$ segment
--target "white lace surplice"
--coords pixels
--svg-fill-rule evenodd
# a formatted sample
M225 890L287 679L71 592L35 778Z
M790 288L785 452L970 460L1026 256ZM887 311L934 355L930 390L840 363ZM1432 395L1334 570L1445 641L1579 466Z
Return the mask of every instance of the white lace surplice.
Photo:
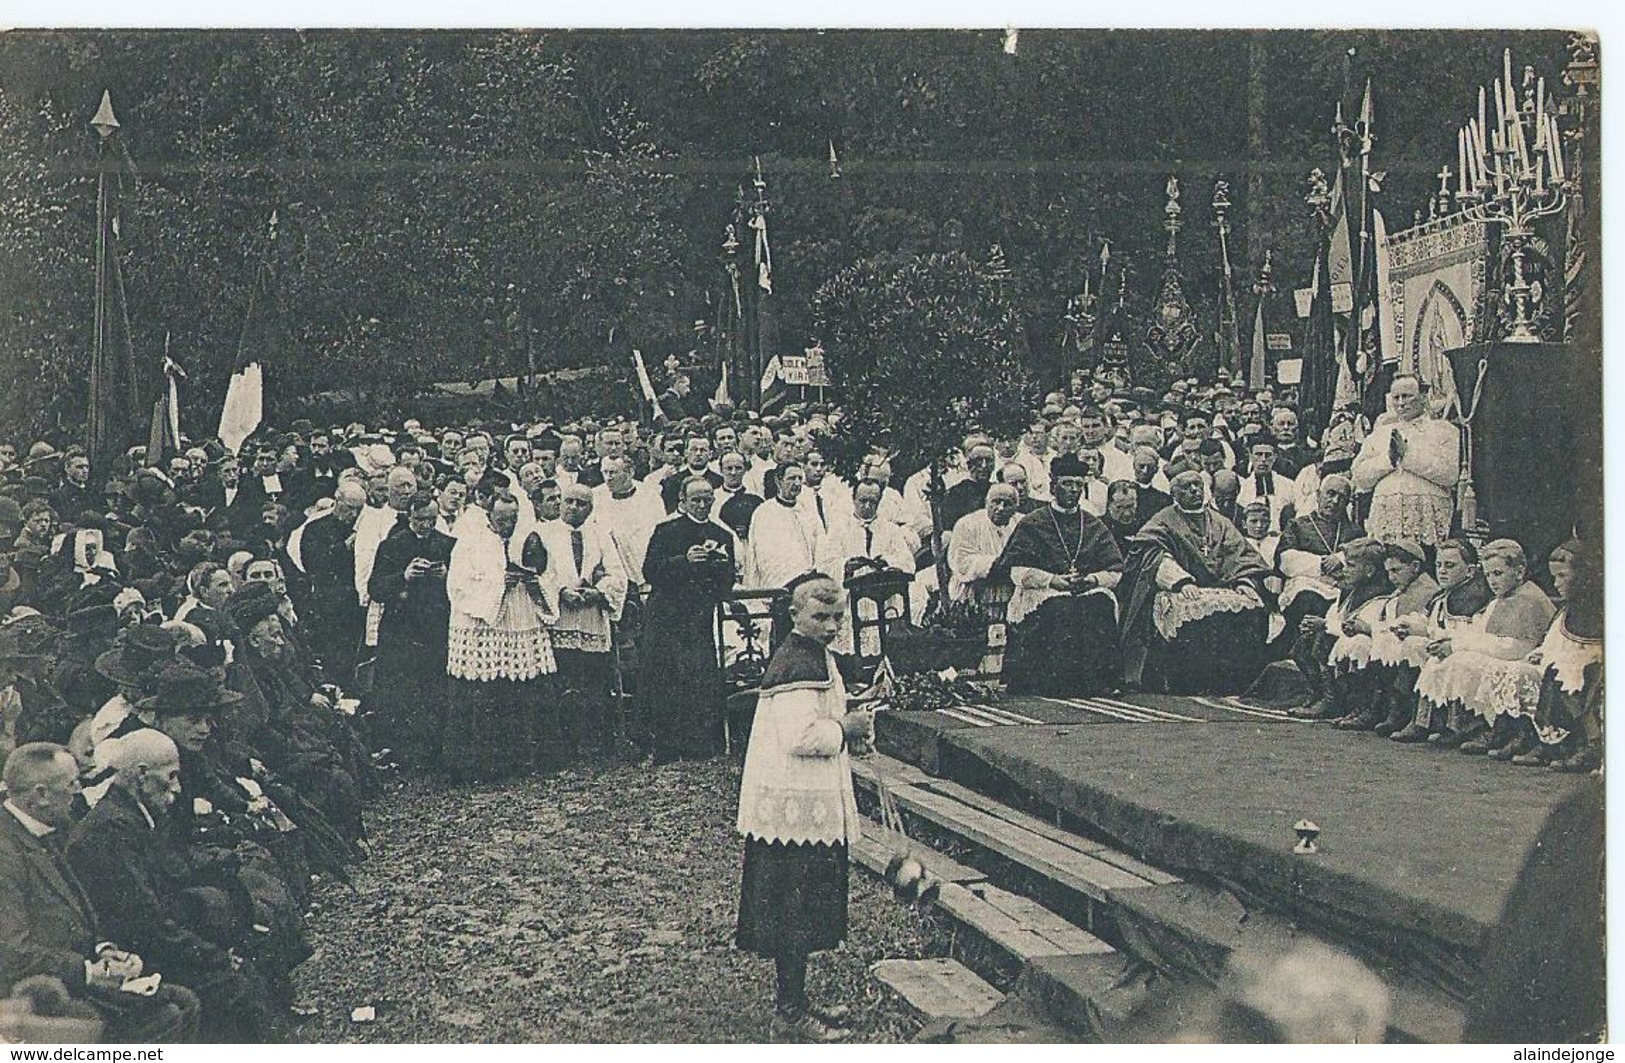
M742 835L768 842L846 844L860 837L859 820L848 757L844 750L840 719L846 710L846 692L832 659L828 666L831 682L786 684L760 696L742 775L737 829Z

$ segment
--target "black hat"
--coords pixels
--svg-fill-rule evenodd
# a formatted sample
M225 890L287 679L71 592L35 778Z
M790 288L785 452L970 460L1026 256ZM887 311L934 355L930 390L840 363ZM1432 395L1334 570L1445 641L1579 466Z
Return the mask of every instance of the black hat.
M0 660L36 660L51 657L51 651L57 632L45 618L36 614L8 622L0 626Z
M160 715L210 716L220 709L240 701L243 695L228 689L211 673L179 659L165 664L151 679L150 687L152 694L136 702L135 707L139 710L153 711Z
M101 638L109 643L118 633L118 614L116 608L109 602L84 605L69 612L65 617L68 634L83 638Z
M134 685L148 676L157 666L174 657L176 641L172 631L153 624L138 624L125 629L120 635L114 648L98 656L94 664L95 670L105 678L123 685Z
M262 620L276 613L279 603L278 598L267 582L255 582L247 584L232 594L226 605L227 611L239 630L246 633Z
M1078 455L1069 451L1058 455L1050 461L1050 474L1052 481L1068 476L1083 478L1088 478L1088 468Z

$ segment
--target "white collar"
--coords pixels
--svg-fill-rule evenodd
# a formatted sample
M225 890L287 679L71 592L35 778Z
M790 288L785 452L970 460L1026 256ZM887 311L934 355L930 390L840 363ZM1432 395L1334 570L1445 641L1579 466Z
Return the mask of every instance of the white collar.
M30 835L36 838L43 838L55 832L55 828L35 818L23 810L12 800L8 799L4 803L4 808L12 814Z
M149 829L156 831L158 827L153 816L138 795L131 794L133 801L144 817L149 825Z

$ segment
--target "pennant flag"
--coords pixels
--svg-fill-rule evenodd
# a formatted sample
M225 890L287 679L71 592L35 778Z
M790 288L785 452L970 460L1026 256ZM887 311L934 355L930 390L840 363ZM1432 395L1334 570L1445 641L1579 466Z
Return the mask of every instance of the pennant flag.
M1331 291L1329 262L1334 244L1336 224L1324 231L1317 247L1309 288L1299 291L1299 316L1304 319L1299 395L1306 438L1317 438L1329 421L1335 399L1335 385L1340 358L1336 319ZM1319 194L1326 194L1323 178L1317 171L1311 182L1319 181Z
M662 409L648 373L643 357L639 349L634 348L632 353L640 389L646 401L651 405L654 417L658 419L664 419L666 415Z
M125 176L134 174L117 134L119 124L106 91L92 123L99 136L98 223L94 309L94 335L89 377L89 407L86 425L86 450L96 474L106 476L116 458L142 439L141 406L138 397L134 354L122 268L120 209Z
M218 437L234 453L239 452L244 441L257 430L264 418L265 393L264 368L284 355L288 346L287 335L279 309L268 249L267 256L256 269L232 375L228 384L219 422ZM274 246L277 235L278 214L273 210L269 220L269 244Z
M1251 354L1247 377L1249 389L1256 391L1266 387L1267 349L1267 339L1265 330L1264 299L1260 297L1255 316L1251 347Z
M154 403L146 455L147 465L161 466L164 458L181 452L179 397L179 383L186 375L167 353L169 339L166 334L166 350L158 396Z
M754 283L746 281L741 292L734 274L731 255L729 261L730 280L735 284L734 291L740 312L741 337L746 358L741 363L741 386L752 392L745 398L763 409L766 400L757 386L764 377L767 364L778 348L777 325L772 306L772 267L767 218L770 205L767 196L767 185L759 158L755 160L755 175L752 182L755 200L746 200L741 190L740 222L754 234L753 247ZM731 243L734 230L730 229L727 240Z
M259 426L263 417L263 369L257 359L235 368L229 382L217 435L233 454L239 452L243 443Z
M761 410L764 414L784 403L788 396L788 386L784 380L780 357L775 354L770 358L760 382L761 400Z
M721 361L721 368L719 382L713 400L713 408L733 405L729 392L729 365L725 351Z
M768 238L768 226L765 214L759 213L753 216L750 224L755 233L755 253L757 269L757 285L764 294L772 294L772 270L771 253Z

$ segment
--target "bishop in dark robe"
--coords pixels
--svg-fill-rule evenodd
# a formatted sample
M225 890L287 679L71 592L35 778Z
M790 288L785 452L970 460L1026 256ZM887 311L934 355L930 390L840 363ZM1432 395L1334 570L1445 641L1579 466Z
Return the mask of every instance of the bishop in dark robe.
M1124 679L1131 687L1181 693L1233 693L1245 688L1263 667L1269 612L1265 582L1271 572L1261 556L1234 524L1204 504L1204 484L1199 472L1183 472L1171 483L1174 504L1150 519L1133 538L1118 593L1123 612Z
M717 603L729 594L735 578L735 540L730 530L709 519L715 489L704 479L697 477L684 480L679 514L654 527L645 558L644 575L651 589L646 611L642 667L638 689L642 724L650 733L656 763L715 756L724 750L725 692L713 636Z
M1067 452L1051 461L1052 504L1020 518L996 567L1010 572L1015 589L1007 611L1010 628L1005 673L1011 692L1052 696L1075 696L1102 692L1113 684L1118 672L1117 602L1113 592L1123 570L1123 557L1107 525L1079 506L1087 475L1082 460Z

